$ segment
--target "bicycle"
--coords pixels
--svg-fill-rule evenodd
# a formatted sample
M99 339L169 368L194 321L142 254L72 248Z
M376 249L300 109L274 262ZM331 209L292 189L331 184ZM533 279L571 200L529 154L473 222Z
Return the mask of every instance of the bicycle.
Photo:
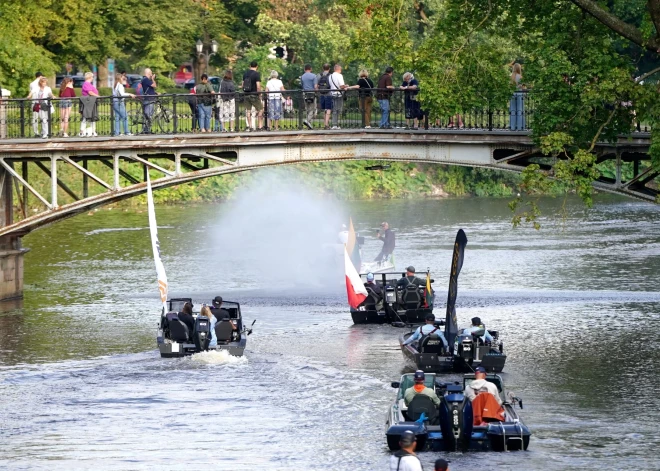
M173 119L173 112L164 106L161 100L157 99L153 103L154 107L154 111L151 117L151 129L153 132L155 126L157 131L162 134L170 132L170 124ZM132 130L135 128L134 134L138 134L138 126L141 125L143 131L146 123L146 117L143 109L132 109L127 113L129 121L129 124Z

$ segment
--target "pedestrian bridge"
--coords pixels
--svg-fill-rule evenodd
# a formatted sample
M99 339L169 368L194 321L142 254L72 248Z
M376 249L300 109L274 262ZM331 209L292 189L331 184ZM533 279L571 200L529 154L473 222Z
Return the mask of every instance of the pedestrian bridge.
M407 130L354 129L331 131L297 131L208 134L150 135L114 138L110 137L55 139L0 139L0 184L5 222L0 228L0 236L20 236L34 229L106 204L126 199L145 192L145 171L149 168L153 188L163 188L203 178L272 166L326 161L355 160L399 161L469 166L519 172L532 162L548 168L552 161L540 154L527 132L472 130ZM595 183L597 188L647 201L655 201L659 193L653 183L658 174L645 164L650 139L647 133L637 133L634 137L623 139L617 144L601 144L596 150L601 161L612 159L617 170L617 178L601 180ZM635 178L622 182L622 169L625 165L633 166ZM36 212L27 211L37 202L42 208ZM62 171L64 166L69 167L66 180ZM71 168L79 178L71 181Z

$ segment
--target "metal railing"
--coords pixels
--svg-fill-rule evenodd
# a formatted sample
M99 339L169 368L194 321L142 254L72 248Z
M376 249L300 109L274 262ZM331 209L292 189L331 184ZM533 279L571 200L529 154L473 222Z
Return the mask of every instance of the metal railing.
M148 134L176 134L202 132L245 132L260 130L353 129L376 128L440 130L458 129L490 131L495 130L528 131L534 122L534 102L532 93L518 92L512 96L508 109L494 109L486 105L480 109L465 110L455 115L431 119L416 100L414 93L403 90L353 90L343 92L290 90L279 92L242 93L205 95L185 94L166 94L154 96L137 96L133 98L99 97L90 101L84 98L52 99L0 99L0 139L41 138L53 138L69 136L106 136Z

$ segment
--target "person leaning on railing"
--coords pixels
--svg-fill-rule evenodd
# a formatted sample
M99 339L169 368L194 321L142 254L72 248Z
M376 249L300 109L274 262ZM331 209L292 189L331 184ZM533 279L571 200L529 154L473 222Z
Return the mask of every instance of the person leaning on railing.
M152 72L150 68L145 68L143 77L140 83L142 91L142 102L144 119L144 123L142 133L146 134L150 134L151 132L152 117L154 113L157 92L156 91L157 86L156 79L156 75Z
M309 63L304 66L304 73L301 77L301 82L305 106L305 115L306 119L302 122L309 130L313 129L312 123L316 110L316 91L318 88L318 76L312 73L312 67Z
M404 102L405 106L406 127L410 127L410 120L413 121L412 129L417 129L419 121L423 118L423 114L417 96L419 92L419 83L411 72L406 72L403 76L403 82L400 88L405 91L405 98Z
M75 98L76 96L73 86L74 85L72 77L64 77L61 83L59 95L60 99L59 103L60 113L61 131L63 137L69 137L68 133L71 110L73 103L72 98Z
M80 131L80 137L89 136L96 137L96 121L98 120L97 101L99 94L98 90L93 84L94 74L91 72L87 72L83 75L85 80L82 87L81 96L82 94L80 111L82 116Z
M524 104L524 91L523 93L524 86L522 80L522 66L518 63L513 63L512 66L511 83L517 88L510 100L510 130L514 131L516 130L523 131L525 127Z
M360 110L364 115L365 128L371 128L371 115L373 102L372 91L374 87L373 81L369 77L368 71L366 69L362 69L359 74L359 79L357 83L360 90L359 95L359 106Z
M125 103L125 97L135 98L135 95L126 92L125 87L127 83L126 75L118 74L116 76L116 84L113 90L113 106L115 127L114 128L114 136L120 135L120 129L123 125L124 135L129 136L133 134L129 132L128 119Z
M38 99L33 106L33 112L38 113L38 121L41 122L41 138L48 138L48 121L50 106L48 99L54 98L51 88L47 84L47 78L43 76L39 78L38 87L30 92L27 99ZM37 125L35 125L35 137L39 136Z
M393 67L387 67L384 73L380 78L378 82L376 95L381 111L380 128L391 129L390 118L390 100L392 93L391 89L395 89L392 83Z
M200 125L202 133L211 132L211 121L212 105L214 99L212 95L215 93L212 86L208 82L208 74L202 74L201 79L201 83L195 86L198 103L198 108Z

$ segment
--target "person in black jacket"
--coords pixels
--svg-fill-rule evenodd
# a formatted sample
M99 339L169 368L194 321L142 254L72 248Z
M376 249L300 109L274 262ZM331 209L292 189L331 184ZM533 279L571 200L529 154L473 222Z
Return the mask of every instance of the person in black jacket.
M388 221L381 224L381 230L378 231L378 239L383 240L383 247L381 251L376 258L375 261L380 262L389 257L392 253L395 247L395 234L389 227Z
M187 326L189 330L189 334L192 334L194 327L195 321L192 315L192 306L190 303L186 302L183 307L181 312L178 314L178 318Z

